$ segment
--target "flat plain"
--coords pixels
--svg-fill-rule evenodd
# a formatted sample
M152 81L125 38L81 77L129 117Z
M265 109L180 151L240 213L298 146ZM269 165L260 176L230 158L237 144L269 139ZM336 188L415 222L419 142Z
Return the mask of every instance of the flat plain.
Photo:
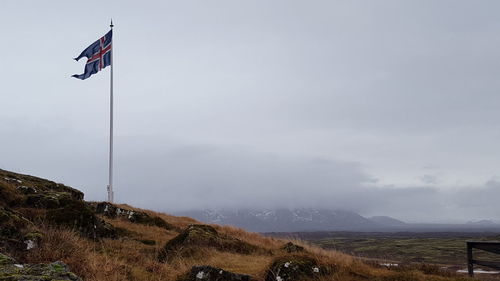
M363 258L398 263L409 263L416 262L465 267L466 263L466 241L500 241L500 234L493 232L411 232L407 231L403 232L311 232L289 233L283 236L292 237L305 240L326 249L332 249ZM500 255L491 254L478 250L474 250L474 258L500 261Z

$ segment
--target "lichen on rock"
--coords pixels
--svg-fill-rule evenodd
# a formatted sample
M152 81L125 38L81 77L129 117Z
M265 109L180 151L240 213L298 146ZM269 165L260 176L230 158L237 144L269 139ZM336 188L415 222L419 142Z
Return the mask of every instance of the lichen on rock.
M6 208L0 207L0 236L5 236L10 237L17 236L20 230L21 229L28 226L32 224L31 222L18 213L13 210Z
M210 266L205 265L203 266L193 266L189 273L185 274L186 275L180 277L177 281L250 281L251 279L250 275L234 273L218 268Z
M40 193L28 194L25 201L26 206L37 208L45 208L49 209L62 207L70 203L75 200L72 197L70 193L66 192L43 192L45 193Z
M68 266L62 262L58 261L50 264L21 264L9 257L0 253L0 280L17 281L81 281L81 279L69 270Z
M155 226L163 228L169 230L176 230L178 229L161 218L156 216L151 216L144 212L123 208L117 206L111 203L107 202L100 202L96 204L91 204L97 214L101 214L107 217L112 218L122 218L127 220L133 223Z
M266 276L265 281L299 281L306 280L317 277L325 275L331 273L332 269L326 266L320 265L315 259L308 256L300 255L291 255L278 258L273 262L268 271Z

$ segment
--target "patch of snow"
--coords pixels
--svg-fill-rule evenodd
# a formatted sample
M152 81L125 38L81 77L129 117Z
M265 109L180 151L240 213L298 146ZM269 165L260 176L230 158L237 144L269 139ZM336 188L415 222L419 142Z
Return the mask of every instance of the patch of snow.
M320 271L318 267L313 267L313 272L315 273L319 273L319 271Z
M14 264L14 266L20 268L24 268L24 266L20 264Z
M223 274L223 270L221 270L220 269L219 274Z
M277 276L276 279L276 281L283 281L283 279L279 276Z
M475 268L474 273L487 274L499 274L500 272L500 271L489 271L480 269L479 269L476 270ZM457 270L457 273L468 273L468 270L464 269L460 270Z
M265 211L257 212L251 212L250 214L255 216L255 217L264 221L275 221L278 219L276 215L276 212L272 210L263 210Z
M312 213L308 212L307 212L304 210L295 210L293 211L292 212L293 217L292 221L297 222L295 221L309 222L313 221L313 217Z
M284 265L284 267L288 268L290 266L291 262L286 262Z

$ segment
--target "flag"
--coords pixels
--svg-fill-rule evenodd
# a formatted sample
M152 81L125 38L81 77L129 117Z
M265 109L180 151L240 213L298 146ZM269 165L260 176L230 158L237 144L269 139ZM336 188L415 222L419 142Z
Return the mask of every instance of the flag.
M111 64L112 38L112 30L111 30L98 40L85 49L75 60L77 61L83 57L87 57L87 62L83 74L77 74L71 76L83 80L89 78L91 75L96 73L103 69L107 66Z

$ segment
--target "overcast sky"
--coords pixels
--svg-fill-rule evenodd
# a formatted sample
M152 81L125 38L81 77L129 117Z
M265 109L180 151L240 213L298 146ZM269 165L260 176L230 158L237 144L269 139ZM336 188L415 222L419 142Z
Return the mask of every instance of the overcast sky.
M88 200L106 199L109 110L109 67L83 82L69 76L83 72L85 60L72 61L81 51L108 31L110 17L114 20L115 130L115 200L146 208L167 211L220 207L324 207L354 210L364 215L388 215L409 221L447 221L460 222L476 219L500 219L500 52L500 1L442 1L381 1L204 0L160 1L40 1L9 0L0 2L0 29L2 37L0 48L0 168L39 176L61 182L84 191Z

